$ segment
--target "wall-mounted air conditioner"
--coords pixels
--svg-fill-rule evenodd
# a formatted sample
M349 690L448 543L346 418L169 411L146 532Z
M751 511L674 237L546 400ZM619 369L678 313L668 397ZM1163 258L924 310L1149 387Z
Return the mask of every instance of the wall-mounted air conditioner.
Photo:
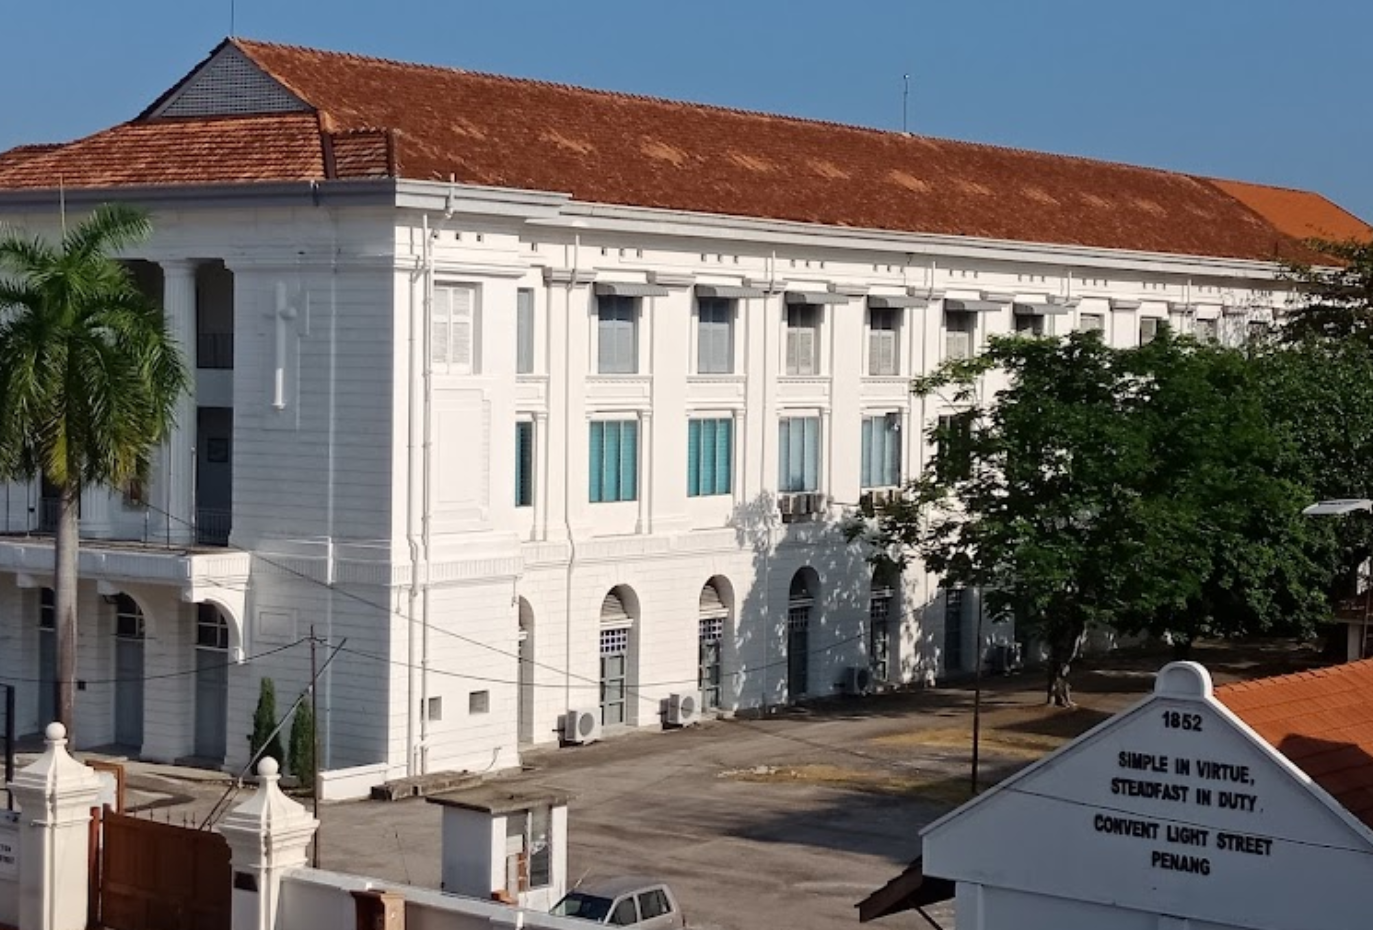
M840 683L840 688L843 693L851 695L868 694L872 688L872 675L870 669L865 666L851 666L844 669L843 676Z
M699 692L672 693L667 700L665 721L669 726L682 727L693 725L699 721L701 704Z
M586 744L599 740L601 735L601 724L599 710L569 710L564 717L563 734L564 742L570 744Z

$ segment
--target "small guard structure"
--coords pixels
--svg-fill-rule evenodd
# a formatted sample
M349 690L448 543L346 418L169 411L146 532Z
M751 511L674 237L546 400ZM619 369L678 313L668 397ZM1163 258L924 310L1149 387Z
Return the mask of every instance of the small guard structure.
M495 900L547 912L567 891L567 805L570 797L564 793L535 787L491 784L431 797L427 800L442 807L442 841L441 888L448 893Z
M1368 890L1373 876L1373 660L1234 685L1214 691L1208 670L1194 662L1171 663L1159 673L1152 695L925 828L922 856L912 867L859 905L860 919L869 920L955 896L957 927L984 930L1344 930L1368 925Z

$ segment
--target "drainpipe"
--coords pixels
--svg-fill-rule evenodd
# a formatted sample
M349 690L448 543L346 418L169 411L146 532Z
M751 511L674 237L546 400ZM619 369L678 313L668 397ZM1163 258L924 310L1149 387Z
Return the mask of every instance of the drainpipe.
M422 300L416 301L416 284L423 282L428 266L428 218L424 215L421 248L410 282L409 361L407 368L407 452L406 537L410 562L410 582L407 601L407 680L406 771L408 776L415 776L416 736L418 724L416 632L419 574L419 552L415 515L418 418L420 414L417 381L420 364L418 356L421 347L418 332L423 320L424 305Z
M325 623L326 640L332 647L333 637L335 565L336 402L338 229L336 209L331 205L328 209L331 222L330 293L328 421L326 507L326 577L327 589ZM323 730L324 738L324 758L317 761L321 768L331 769L332 743L332 691L333 667L331 662L325 669L324 688L325 693ZM320 720L315 720L316 727L320 727ZM319 687L316 681L311 688Z
M569 546L565 588L565 643L564 666L565 690L565 715L573 711L571 691L572 594L574 570L577 557L577 545L571 518L572 487L565 480L564 493L564 526ZM564 422L564 475L571 458L571 418L567 415L572 388L572 373L571 338L564 338L564 392L563 396ZM576 285L579 270L580 232L574 234L571 269L565 289L564 324L566 333L571 329L571 298Z
M761 514L764 530L763 541L764 551L760 554L763 565L763 595L762 599L763 653L761 691L761 711L765 717L769 706L769 677L771 629L771 596L770 581L774 535L772 514L770 509L766 514ZM769 355L768 333L770 328L768 301L776 291L776 248L770 251L768 263L768 282L767 293L764 298L763 363L763 411L769 410L769 396L775 393L769 390L776 378L770 373L777 360ZM760 480L760 496L767 483L766 455L759 455ZM763 424L763 450L767 447L769 429L772 424L766 420Z

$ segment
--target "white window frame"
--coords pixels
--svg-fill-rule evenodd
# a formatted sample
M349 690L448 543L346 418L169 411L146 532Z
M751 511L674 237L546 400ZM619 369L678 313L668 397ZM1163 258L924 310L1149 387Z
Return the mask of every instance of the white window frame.
M730 298L698 297L696 301L695 326L695 372L701 375L728 375L735 373L735 335L738 301ZM706 309L712 317L722 308L724 312L724 322L717 320L706 321L702 311ZM725 331L725 344L722 350L716 341L721 325Z
M887 471L886 461L874 467L870 457L871 447L866 443L862 443L860 434L860 486L862 490L896 487L900 486L902 479L902 422L901 413L894 411L864 413L862 419L865 425L871 421L873 430L880 428L891 450L895 451L896 476L881 475L885 477L894 477L893 481L870 482L874 468L879 472Z
M821 359L822 330L824 319L824 306L816 304L785 304L785 311L783 349L783 374L787 376L804 377L820 376L822 370ZM801 358L801 346L803 334L808 334L812 345L808 361ZM809 324L802 322L794 324L793 320L800 320L807 314L811 315Z
M898 308L869 307L867 311L867 348L868 356L865 370L870 377L898 376L901 372L901 334L903 326L903 311ZM877 317L891 321L891 326L879 329L873 325Z
M481 312L480 288L473 284L443 281L435 283L432 289L430 312L430 358L432 369L436 373L454 375L480 374ZM465 308L455 300L461 295L468 295Z
M539 370L537 329L534 288L518 288L516 296L516 373L522 375L533 374Z
M946 309L943 314L942 325L944 333L944 360L972 358L975 353L975 344L978 316L975 311Z
M596 296L595 344L596 348L596 372L602 375L636 375L640 373L639 356L639 338L642 309L641 298L602 294ZM616 324L610 328L615 334L614 339L608 339L606 332L608 324ZM612 357L607 358L607 345L612 345ZM626 360L618 355L627 350L630 357ZM627 311L628 320L620 319L621 311ZM629 332L627 337L619 332L626 326ZM610 310L614 310L613 319L607 317Z
M798 412L788 412L778 419L778 491L782 494L813 493L821 490L825 477L823 469L825 442L823 418L816 412ZM807 487L789 487L785 476L789 473L792 424L813 421L815 434L813 467L814 481ZM801 479L799 483L805 486L805 442L803 429L801 442L802 448ZM787 432L787 442L783 442L782 435L784 427Z

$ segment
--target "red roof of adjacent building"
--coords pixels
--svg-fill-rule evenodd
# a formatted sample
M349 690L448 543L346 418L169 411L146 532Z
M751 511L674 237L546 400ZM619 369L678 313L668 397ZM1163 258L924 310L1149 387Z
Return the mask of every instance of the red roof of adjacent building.
M1373 660L1365 660L1316 670L1225 685L1216 688L1214 696L1363 822L1373 827Z
M305 104L308 112L210 118L160 118L158 107L196 75L192 73L134 121L36 156L0 160L0 189L72 187L394 177L567 193L580 201L794 221L832 226L1259 260L1314 257L1296 241L1310 228L1344 232L1358 221L1317 195L1221 182L1174 172L482 74L232 38L226 43Z

